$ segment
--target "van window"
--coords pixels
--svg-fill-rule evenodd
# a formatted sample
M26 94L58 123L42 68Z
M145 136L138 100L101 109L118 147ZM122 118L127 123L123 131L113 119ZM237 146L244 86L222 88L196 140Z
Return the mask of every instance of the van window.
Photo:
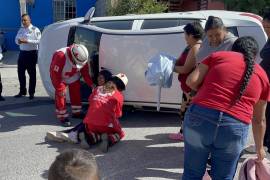
M100 32L93 31L89 29L81 27L72 27L70 30L68 40L68 45L75 43L81 44L85 45L88 50L89 54L90 65L89 72L94 82L96 83L99 70L99 46L100 42L101 34ZM82 100L87 102L91 91L87 85L85 84L83 79L81 78L82 85L81 88L81 92Z
M232 32L230 33L234 34L234 36L239 37L238 31L236 26L231 26L233 27L226 27L228 32Z
M186 24L194 22L196 20L190 19L145 19L143 23L141 29L152 29L167 28L181 26L186 25Z
M98 21L89 23L92 25L96 25L95 26L107 29L122 30L130 30L132 29L133 21L134 20L122 20L116 21L117 20L113 21Z

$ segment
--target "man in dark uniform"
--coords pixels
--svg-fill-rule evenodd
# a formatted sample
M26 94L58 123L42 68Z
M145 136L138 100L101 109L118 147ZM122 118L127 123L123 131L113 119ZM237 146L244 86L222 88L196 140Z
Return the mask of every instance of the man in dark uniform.
M31 20L28 14L23 14L21 18L22 18L22 23L23 27L20 28L15 39L16 44L18 44L20 48L20 52L18 60L18 76L20 84L20 90L18 94L13 97L18 98L26 95L27 90L26 89L26 78L25 73L26 69L29 75L29 99L33 99L34 98L36 83L36 68L38 52L38 46L41 36L40 30L36 27L31 24Z
M263 24L262 22L265 31L268 37L268 39L266 43L260 53L262 60L260 64L267 74L267 75L270 80L270 38L270 11L268 10L267 10L264 15L263 18ZM265 145L268 149L269 154L270 152L270 104L268 101L266 112L266 130L264 140L264 147Z

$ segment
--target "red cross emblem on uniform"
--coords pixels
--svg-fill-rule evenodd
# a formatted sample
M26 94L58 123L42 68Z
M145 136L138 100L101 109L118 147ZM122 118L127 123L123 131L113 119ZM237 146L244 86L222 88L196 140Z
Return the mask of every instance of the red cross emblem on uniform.
M59 66L55 65L54 67L54 71L57 72L59 71Z
M74 55L77 59L79 54L78 53L74 53Z

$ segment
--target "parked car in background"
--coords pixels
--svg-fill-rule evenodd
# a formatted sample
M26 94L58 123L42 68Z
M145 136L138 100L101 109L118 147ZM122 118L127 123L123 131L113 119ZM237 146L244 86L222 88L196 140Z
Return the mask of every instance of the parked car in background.
M43 31L40 46L38 63L42 80L47 93L54 98L54 89L51 83L49 72L49 68L54 51L62 47L70 45L73 43L83 43L88 49L90 56L89 62L91 66L90 71L91 76L95 79L97 77L98 71L104 68L110 70L114 73L124 72L129 79L129 83L125 92L125 104L137 107L156 107L156 100L157 88L149 86L145 79L145 72L149 59L158 53L162 52L173 56L178 57L186 46L183 28L188 22L199 21L204 25L209 15L213 15L221 18L229 31L238 36L253 36L258 42L261 49L267 40L267 38L261 23L261 17L257 15L249 13L225 11L214 10L198 11L171 13L136 15L117 16L111 17L90 17L94 13L89 11L85 18L78 18L50 25ZM162 89L161 100L161 108L167 108L171 109L179 108L181 101L181 92L176 73L173 79L173 86L168 89ZM83 98L86 101L89 94L84 89Z

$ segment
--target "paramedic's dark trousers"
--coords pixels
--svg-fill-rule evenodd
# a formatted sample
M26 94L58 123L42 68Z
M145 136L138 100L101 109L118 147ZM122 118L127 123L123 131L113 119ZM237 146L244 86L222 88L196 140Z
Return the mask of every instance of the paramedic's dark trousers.
M18 62L18 75L20 86L20 93L22 94L26 94L26 80L25 71L27 71L29 75L29 95L34 95L35 91L36 83L36 73L37 55L37 50L32 50L34 51L20 51Z

